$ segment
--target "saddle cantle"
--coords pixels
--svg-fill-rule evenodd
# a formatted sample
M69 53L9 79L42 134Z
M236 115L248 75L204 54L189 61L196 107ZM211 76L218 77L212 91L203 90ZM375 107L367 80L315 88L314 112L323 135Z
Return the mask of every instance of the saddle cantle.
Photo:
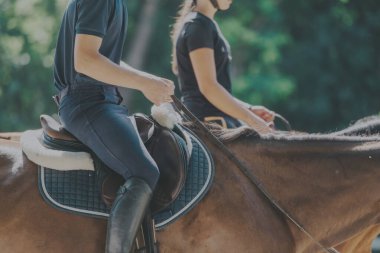
M53 118L47 115L41 115L40 118L41 125L43 129L44 134L45 134L51 138L54 139L66 141L79 142L78 140L65 129Z
M152 199L152 212L158 212L168 206L175 200L182 188L186 179L187 164L190 156L186 147L185 135L181 130L179 126L173 131L160 125L148 116L141 114L135 114L134 118L137 130L147 149L159 167L160 173L160 177ZM54 119L47 115L41 115L40 119L43 130L43 144L54 149L82 150L89 150L66 130ZM95 166L100 179L99 186L101 189L103 201L109 206L111 206L119 187L124 181L121 176L103 166Z

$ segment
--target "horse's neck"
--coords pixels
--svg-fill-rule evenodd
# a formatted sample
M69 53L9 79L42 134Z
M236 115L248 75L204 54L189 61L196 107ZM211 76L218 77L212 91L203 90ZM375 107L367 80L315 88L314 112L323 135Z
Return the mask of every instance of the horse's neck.
M378 149L374 148L372 152L341 152L336 148L331 148L332 152L308 152L306 143L297 150L287 151L287 146L283 145L277 149L270 148L267 143L249 142L245 141L231 144L229 148L250 166L250 173L256 176L273 198L311 233L316 239L331 243L337 243L353 235L372 224L377 224L380 211L380 186L379 182L380 178L380 145L376 144ZM300 236L298 229L293 229L295 237Z

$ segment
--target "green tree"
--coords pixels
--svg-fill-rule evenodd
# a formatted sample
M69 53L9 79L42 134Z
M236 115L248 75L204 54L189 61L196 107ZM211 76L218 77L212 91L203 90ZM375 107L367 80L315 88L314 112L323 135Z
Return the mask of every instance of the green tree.
M380 2L375 0L355 1L343 1L314 0L310 1L292 1L292 4L283 2L280 7L284 16L283 30L290 36L292 42L287 45L282 51L283 59L281 71L293 77L297 87L287 103L280 103L280 108L284 108L289 116L300 128L307 129L331 130L345 126L351 121L366 116L378 113L380 109L380 101L378 97L380 93Z
M52 71L53 55L55 47L55 40L58 28L58 14L62 8L57 2L53 1L31 0L30 1L18 0L11 1L7 0L3 0L0 5L1 11L0 21L1 21L0 31L1 35L0 40L0 73L2 78L0 80L0 111L0 131L15 131L33 127L38 127L38 117L42 112L51 113L55 111L55 107L50 98L53 91L52 78Z
M267 0L240 0L234 2L233 6L227 13L218 13L217 18L222 30L232 46L233 58L233 91L236 96L250 103L266 105L288 118L296 129L310 131L328 131L347 126L352 121L362 117L378 113L380 109L380 70L380 2L376 0L315 0L305 1L297 0L289 1ZM53 85L52 66L58 29L67 0L0 0L0 131L14 131L38 127L38 114L56 112L56 107L49 97L56 92ZM158 11L151 19L152 33L148 42L145 57L140 61L142 70L175 80L170 65L171 43L169 38L170 26L174 21L179 3L174 5L172 0L157 0ZM124 55L124 59L128 63L133 42L142 16L149 0L133 1L128 0L128 5L130 17ZM134 92L132 101L127 101L131 112L138 111L149 112L150 105L140 92Z

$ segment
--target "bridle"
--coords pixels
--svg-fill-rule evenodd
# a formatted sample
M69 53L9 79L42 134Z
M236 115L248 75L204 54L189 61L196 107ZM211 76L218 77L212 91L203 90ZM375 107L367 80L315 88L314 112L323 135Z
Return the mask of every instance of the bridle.
M208 137L211 142L216 146L236 165L245 175L263 194L270 202L277 209L284 215L304 233L308 237L320 248L327 253L340 253L336 249L325 247L322 243L318 241L297 221L283 208L280 205L263 186L259 179L249 172L248 166L244 162L239 160L220 140L211 133L209 129L192 114L182 103L178 98L173 95L171 97L173 101L173 108L180 114L183 119L191 122Z

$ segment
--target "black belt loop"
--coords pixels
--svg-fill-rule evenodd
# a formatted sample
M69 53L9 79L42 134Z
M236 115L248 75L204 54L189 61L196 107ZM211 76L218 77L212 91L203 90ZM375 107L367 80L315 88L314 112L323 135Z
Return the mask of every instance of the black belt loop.
M119 98L118 104L121 104L123 100L123 97L120 92L118 88L116 88L116 91L117 95Z
M57 106L58 108L59 106L59 101L60 103L59 99L60 101L59 96L60 95L53 95L52 98L55 103Z

